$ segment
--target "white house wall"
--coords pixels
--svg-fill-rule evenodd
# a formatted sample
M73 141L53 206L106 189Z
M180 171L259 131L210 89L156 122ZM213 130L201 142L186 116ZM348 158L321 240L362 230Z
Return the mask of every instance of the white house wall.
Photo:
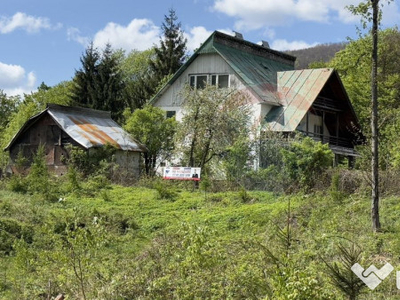
M167 88L154 105L161 108L166 111L176 111L176 120L180 121L183 116L181 106L183 100L181 94L181 92L189 80L189 75L200 74L229 74L230 86L240 90L244 90L246 89L242 82L236 75L234 71L219 54L214 53L212 54L203 54L198 56L187 68L171 86ZM260 104L260 102L255 95L250 92L248 93L249 99L253 106L254 120L259 120L264 117L271 107L265 104Z

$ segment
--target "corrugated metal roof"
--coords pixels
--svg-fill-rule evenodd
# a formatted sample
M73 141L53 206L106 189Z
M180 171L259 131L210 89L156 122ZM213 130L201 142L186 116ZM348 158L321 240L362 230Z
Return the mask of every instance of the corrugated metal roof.
M282 106L273 108L266 117L269 129L275 131L291 132L295 130L318 96L324 86L334 71L333 69L311 69L277 72L278 84L277 92Z
M276 61L266 57L253 54L245 51L216 43L213 45L217 51L232 68L243 81L246 87L251 88L258 96L262 100L275 105L279 105L279 99L275 93L277 84L276 75L278 71L292 70L293 67L280 61Z
M276 71L293 70L296 58L290 55L274 50L216 31L215 31L178 71L174 75L170 80L154 97L149 103L153 103L172 85L194 60L201 54L214 53L218 53L236 73L246 86L248 86L260 99L274 105L279 105L278 99L275 93L276 89Z
M142 152L146 151L145 147L136 141L115 122L111 118L109 112L95 110L83 108L72 107L50 104L45 110L29 119L15 136L6 149L7 150L13 143L17 139L19 135L42 115L48 113L60 127L64 131L74 140L86 149L102 146L110 144L122 150L131 151Z

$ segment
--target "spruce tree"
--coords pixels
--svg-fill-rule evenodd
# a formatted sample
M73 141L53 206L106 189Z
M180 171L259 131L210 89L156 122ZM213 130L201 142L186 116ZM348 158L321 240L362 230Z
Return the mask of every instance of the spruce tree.
M100 55L98 51L94 46L92 42L86 49L84 55L80 59L82 65L81 69L80 69L75 72L75 76L73 80L74 84L71 97L73 105L91 108L94 108L95 104L96 96L96 84L98 76L98 68L100 61Z
M91 43L81 58L82 68L76 72L73 80L74 86L72 93L72 100L74 105L111 112L111 115L116 122L121 121L122 113L125 107L122 96L123 90L123 81L122 74L119 68L119 62L117 57L112 50L110 44L107 44L105 48L101 54Z
M181 28L181 23L177 22L178 18L174 9L170 9L169 14L164 16L164 21L162 24L163 36L160 40L160 46L155 48L155 59L150 64L157 77L158 81L161 81L165 76L173 74L180 68L186 58L186 47L187 39L184 38Z
M119 62L117 56L113 52L110 44L107 44L102 54L100 63L98 67L98 77L96 83L97 98L93 108L108 111L110 111L114 120L119 121L121 120L123 110L125 106L122 97L124 86L122 75L119 66Z

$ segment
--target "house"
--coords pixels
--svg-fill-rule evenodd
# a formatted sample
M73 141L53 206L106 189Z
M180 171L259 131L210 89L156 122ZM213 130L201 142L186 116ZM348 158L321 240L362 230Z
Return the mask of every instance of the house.
M132 178L137 178L139 174L140 153L146 151L145 147L136 141L116 123L111 118L109 112L101 111L85 108L71 107L52 104L48 104L46 109L29 119L16 134L4 150L9 151L10 159L10 167L13 173L18 171L16 163L18 157L21 153L26 160L26 166L30 165L37 150L40 145L44 145L47 165L50 170L58 175L62 175L66 173L67 169L67 159L69 156L69 145L77 147L86 151L90 155L95 152L98 148L109 144L116 147L115 158L116 163L123 167Z
M356 115L346 92L337 72L332 69L315 69L295 70L295 57L281 52L270 49L268 43L264 42L260 45L243 40L242 35L238 34L232 36L215 31L161 89L150 102L165 110L168 118L174 116L179 121L183 115L181 107L183 101L181 91L188 84L194 88L202 88L206 83L216 85L221 88L233 88L246 92L253 108L253 122L259 125L260 130L266 130L288 134L297 131L329 145L333 152L338 156L344 156L349 158L349 163L357 154L353 147L360 142L360 126Z

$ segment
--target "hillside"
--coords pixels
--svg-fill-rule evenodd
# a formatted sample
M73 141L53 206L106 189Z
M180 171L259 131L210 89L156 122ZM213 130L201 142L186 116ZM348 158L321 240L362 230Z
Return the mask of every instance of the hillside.
M361 252L359 263L364 266L374 263L379 269L385 259L395 266L399 264L399 219L396 212L400 204L397 198L382 199L381 210L385 231L377 235L371 233L369 216L370 206L368 197L357 195L344 196L333 193L305 195L278 195L267 192L223 192L217 193L191 192L191 185L170 185L162 182L147 183L139 187L124 187L113 185L100 189L92 183L78 193L63 193L57 202L47 202L39 195L20 194L8 191L3 187L0 191L0 234L2 255L0 261L0 299L49 299L62 292L70 299L206 299L333 299L346 299L333 284L324 261L330 264L341 262L340 245L350 250L353 242ZM363 288L364 298L385 299L398 299L394 276L390 276L374 291ZM352 273L344 269L347 275Z
M287 53L296 57L297 57L296 64L296 69L303 69L308 68L309 64L313 62L329 62L335 55L339 51L345 48L346 43L333 43L317 45L317 46L299 50L289 51L285 52Z

